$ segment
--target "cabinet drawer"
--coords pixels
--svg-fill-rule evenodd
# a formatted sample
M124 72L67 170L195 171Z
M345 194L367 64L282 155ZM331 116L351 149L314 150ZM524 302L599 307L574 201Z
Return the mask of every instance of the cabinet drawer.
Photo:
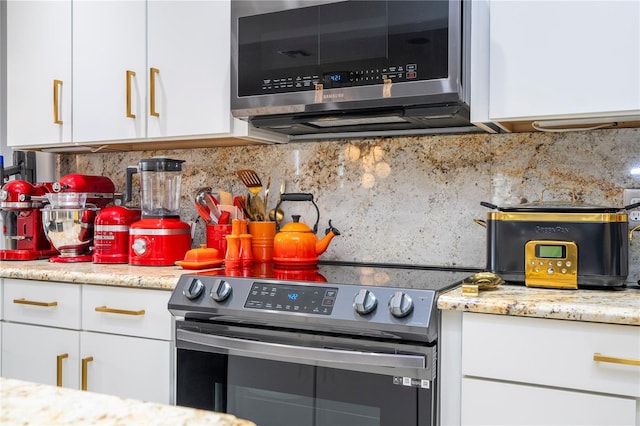
M85 285L83 289L82 304L82 322L84 330L167 340L171 340L171 315L166 307L172 292L168 291Z
M462 375L472 376L584 390L630 396L640 397L640 366L594 361L594 354L599 353L606 356L640 360L640 327L632 326L545 319L469 313L463 313Z
M4 279L3 310L4 320L72 329L80 329L81 310L80 306L81 298L81 286L76 284L15 279Z

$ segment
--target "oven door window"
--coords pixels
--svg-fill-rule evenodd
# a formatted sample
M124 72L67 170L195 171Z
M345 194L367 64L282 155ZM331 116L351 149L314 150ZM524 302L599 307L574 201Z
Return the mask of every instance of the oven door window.
M387 375L314 366L262 359L178 349L177 404L228 413L250 420L261 426L327 426L344 425L355 426L430 425L432 390L394 384L393 377Z

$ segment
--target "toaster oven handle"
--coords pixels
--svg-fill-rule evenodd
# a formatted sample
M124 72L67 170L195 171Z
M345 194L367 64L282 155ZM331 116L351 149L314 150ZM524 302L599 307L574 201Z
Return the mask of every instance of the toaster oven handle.
M370 366L378 368L413 368L422 369L426 368L426 360L424 355L405 355L356 351L335 349L307 347L233 338L178 329L176 335L176 346L181 349L181 342L197 345L199 349L216 348L225 354L263 358L267 359L300 363L302 359L329 364L346 364L354 366Z

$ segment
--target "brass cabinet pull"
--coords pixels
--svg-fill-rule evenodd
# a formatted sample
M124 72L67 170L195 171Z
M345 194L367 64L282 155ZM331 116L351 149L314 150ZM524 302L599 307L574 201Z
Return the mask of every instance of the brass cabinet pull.
M63 369L63 365L62 363L63 359L69 358L67 357L70 356L67 353L63 354L57 355L56 372L56 386L61 387L62 387L62 383L63 375L62 373Z
M155 106L156 103L155 98L156 81L155 78L156 74L159 74L159 69L151 67L150 70L150 115L152 116L159 117L160 114L156 111Z
M132 113L131 106L131 95L132 97L131 88L131 83L132 77L135 77L136 73L133 71L127 70L126 73L126 118L136 118L136 115Z
M593 360L599 362L604 362L618 364L631 365L636 366L640 366L640 359L625 358L619 357L614 357L602 355L599 353L594 353Z
M83 360L82 361L82 373L81 371L82 376L81 378L82 382L81 386L81 390L86 391L87 389L87 377L88 363L93 361L94 360L92 356L81 359Z
M60 90L63 83L61 80L55 80L54 78L53 83L53 124L63 124L63 122L60 118L60 112L61 108L60 101Z
M58 302L54 301L55 302L42 302L29 300L22 298L20 299L15 299L14 298L13 303L18 304L31 305L36 306L49 307L53 307L58 305Z
M101 307L96 307L95 310L97 312L112 313L116 314L133 315L143 315L145 314L145 310L136 310L138 311L120 309L110 308L106 306L99 306Z

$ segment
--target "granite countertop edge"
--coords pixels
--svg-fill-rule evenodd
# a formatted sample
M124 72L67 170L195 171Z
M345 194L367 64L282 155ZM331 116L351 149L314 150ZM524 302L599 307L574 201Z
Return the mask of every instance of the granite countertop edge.
M454 288L440 295L437 302L438 309L447 310L491 314L579 321L629 325L640 326L640 289L630 288L619 290L593 290L587 289L571 290L532 288L521 285L503 285L494 289L481 291L478 296L471 296L463 295L461 286Z

